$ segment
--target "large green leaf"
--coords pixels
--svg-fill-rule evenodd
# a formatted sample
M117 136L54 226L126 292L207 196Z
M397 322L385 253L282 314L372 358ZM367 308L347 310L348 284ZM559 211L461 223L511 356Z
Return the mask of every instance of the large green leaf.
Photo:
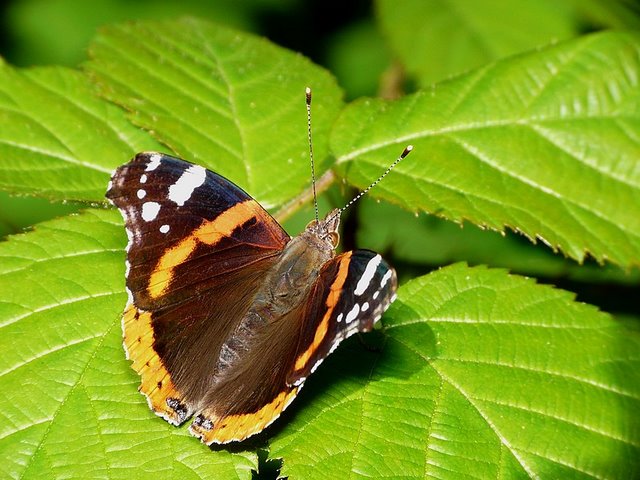
M122 349L120 317L126 298L123 290L125 237L119 214L114 211L91 210L81 215L42 224L34 232L14 237L0 245L0 388L0 456L4 460L0 466L1 478L148 478L154 474L162 478L248 478L254 463L253 455L211 451L181 429L176 429L154 416L137 390L139 379L129 366Z
M146 133L130 124L121 110L96 96L93 85L81 73L69 69L52 67L17 70L5 64L0 65L0 188L12 193L46 196L53 199L102 201L111 170L142 150L158 150L159 145Z
M365 337L387 339L382 353L367 352L353 340L336 352L309 381L299 401L258 439L273 438L273 456L284 457L286 472L296 477L392 476L410 478L425 476L592 476L610 478L638 475L639 419L638 337L595 309L573 302L571 295L496 271L458 265L403 286L386 333ZM507 223L532 235L553 233L579 252L602 235L597 252L602 258L614 252L630 263L637 258L637 224L629 221L637 207L634 170L637 99L631 92L637 70L630 59L637 51L634 36L608 35L507 62L395 104L357 105L347 110L340 123L354 131L335 133L335 152L342 152L337 170L359 185L369 182L404 145L401 130L416 144L416 152L377 191L414 209L436 210L452 219L470 218L498 229ZM249 445L210 451L185 432L155 417L136 390L139 380L126 361L121 346L120 316L124 303L124 230L117 212L94 210L45 224L0 244L0 430L1 476L12 478L247 478L256 462ZM308 180L303 89L310 83L316 94L318 134L317 156L325 169L329 162L326 133L340 105L340 92L329 75L298 56L256 38L202 22L189 20L108 28L92 47L95 59L88 67L110 98L130 109L129 118L184 156L226 173L270 206L279 205L301 190ZM0 186L14 192L99 201L111 169L141 149L160 148L144 131L130 125L122 111L97 97L83 75L60 69L16 70L0 67ZM577 202L578 195L559 173L577 183L575 189L598 182L608 193L587 196L584 232L566 223L566 198ZM522 67L548 89L525 109L510 108L501 94L515 87L527 90L517 69ZM541 150L523 157L529 164L507 163L511 152L530 154L529 135L554 129L565 134L553 138L563 149L554 163L544 142L533 142ZM609 103L566 78L577 75L593 89L615 86ZM548 182L561 182L561 201L549 195L550 185L517 180L539 180L550 167ZM576 113L582 98L588 115L572 125L560 107ZM540 64L557 68L547 85ZM352 163L352 150L374 153ZM607 207L612 199L625 206L626 214ZM598 223L587 213L614 214ZM431 178L434 161L448 167ZM618 162L605 158L604 148L615 150ZM631 233L614 237L617 223ZM585 180L576 175L588 164L591 168ZM497 124L488 117L495 105ZM385 107L396 116L385 118Z
M483 65L494 60L555 41L576 36L578 24L568 2L556 0L509 0L476 0L472 2L455 0L404 0L400 2L392 0L377 0L377 16L385 35L410 74L415 75L423 86Z
M296 478L394 475L412 479L437 472L452 479L473 472L485 477L537 475L547 478L584 473L603 478L619 478L639 472L640 424L634 413L640 406L638 355L640 340L605 314L572 301L572 295L497 271L455 265L401 287L398 302L388 313L382 353L367 352L354 340L338 350L309 381L298 402L265 435L273 438L272 455L285 459L285 472ZM153 473L163 478L247 478L256 460L234 448L211 451L181 429L176 429L154 416L136 390L139 380L123 356L119 317L126 297L123 291L123 246L126 240L116 211L93 211L40 225L33 233L17 236L0 245L0 387L5 393L0 401L0 451L6 460L0 470L8 478L146 478Z
M284 473L293 478L591 478L636 478L640 472L640 336L594 308L573 301L572 295L505 272L457 264L413 281L400 288L398 298L385 318L384 345L381 353L366 353L353 341L350 346L361 354L342 350L322 366L316 378L310 380L288 422L272 443L271 454L284 459Z
M345 109L332 132L332 147L337 157L338 171L362 188L410 142L416 150L375 190L380 195L411 210L425 210L458 222L465 220L501 231L506 225L582 261L587 251L599 260L607 259L625 266L640 263L640 137L640 35L633 33L606 33L589 36L540 51L498 62L472 73L393 102L370 100L356 102Z
M321 171L327 168L328 132L341 106L341 93L332 76L303 57L254 36L195 19L185 19L178 22L150 22L109 27L94 41L90 50L93 59L86 67L99 79L108 97L131 111L130 117L135 123L153 131L155 136L184 158L206 166L233 180L269 208L282 204L309 185L309 169L304 92L306 86L312 86L314 93L315 152Z

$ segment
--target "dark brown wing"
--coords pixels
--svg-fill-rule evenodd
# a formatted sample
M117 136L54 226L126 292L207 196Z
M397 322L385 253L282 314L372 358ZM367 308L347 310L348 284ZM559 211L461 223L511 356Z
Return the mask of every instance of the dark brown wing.
M397 283L395 272L377 254L367 251L354 251L341 254L324 265L318 279L308 295L298 307L280 319L267 325L255 345L230 378L212 388L205 398L205 406L189 429L207 444L242 440L260 431L273 422L295 397L305 380L318 366L344 339L357 332L369 331L393 300Z
M395 298L397 279L395 270L384 261L379 254L365 250L357 250L343 253L324 266L314 292L312 301L313 309L308 312L302 324L293 366L287 377L287 384L292 385L300 385L343 340L358 332L369 332Z
M210 289L212 277L243 268L262 259L278 254L291 238L264 209L244 191L226 179L200 166L159 153L142 153L114 172L107 196L121 211L129 239L127 260L128 264L127 285L137 307L148 310L155 310L192 297L202 291Z
M157 153L142 153L114 172L107 196L120 210L124 218L129 240L127 248L127 288L130 298L123 317L125 349L135 369L142 377L141 389L155 413L175 424L182 423L192 414L207 386L207 379L214 375L221 345L247 311L257 287L290 238L278 224L260 205L241 189L217 174L179 159Z

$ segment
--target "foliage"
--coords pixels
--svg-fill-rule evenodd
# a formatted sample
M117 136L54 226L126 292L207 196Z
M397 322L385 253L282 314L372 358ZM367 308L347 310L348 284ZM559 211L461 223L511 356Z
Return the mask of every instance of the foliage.
M365 98L346 104L340 84L367 90L367 72L345 83L308 59L257 36L197 18L115 24L102 29L90 43L90 58L81 68L0 66L0 188L6 193L74 203L83 211L56 210L61 218L44 221L36 214L33 231L11 236L0 244L0 426L1 476L11 478L243 478L264 475L282 460L282 475L298 478L394 477L489 478L632 478L640 475L640 342L637 309L621 319L577 300L573 294L503 270L538 276L551 283L565 275L583 285L612 284L624 289L637 288L640 259L640 35L630 30L580 34L578 18L614 27L637 27L635 12L623 1L606 8L598 2L537 2L526 21L488 0L481 11L459 2L379 0L375 15L384 38L368 23L339 38L357 38L352 45L336 45L333 58L347 59L362 49L368 34L400 59L385 73L384 98ZM242 186L274 213L289 212L309 190L304 87L314 89L314 140L319 172L335 184L321 197L323 209L344 204L340 181L361 189L377 177L410 142L416 149L356 206L347 222L344 241L383 250L405 280L379 331L363 337L369 349L353 338L335 352L308 381L300 396L275 425L243 445L209 450L186 433L156 418L136 390L139 381L121 350L120 316L124 301L124 231L119 213L107 208L103 195L112 169L142 150L164 150L214 169ZM286 224L292 233L300 228L298 219ZM408 79L419 88L405 95Z

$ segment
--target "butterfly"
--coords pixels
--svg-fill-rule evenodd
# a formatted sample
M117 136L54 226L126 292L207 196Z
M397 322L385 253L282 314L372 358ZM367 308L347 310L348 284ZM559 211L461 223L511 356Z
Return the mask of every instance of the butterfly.
M231 181L201 166L159 152L143 152L114 171L106 196L122 213L128 238L126 265L126 287L128 298L122 319L126 355L141 378L140 390L152 411L175 426L193 418L189 431L208 445L241 441L269 426L294 399L306 380L344 339L358 332L370 331L396 296L397 278L394 269L378 254L364 249L335 254L341 210L333 210L322 220L313 220L300 235L292 238L258 202Z

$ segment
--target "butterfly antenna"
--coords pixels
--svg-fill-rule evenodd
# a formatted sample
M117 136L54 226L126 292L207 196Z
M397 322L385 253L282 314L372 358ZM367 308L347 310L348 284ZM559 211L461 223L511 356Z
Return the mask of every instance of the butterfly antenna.
M391 170L413 150L413 145L408 145L401 154L378 178L351 200L335 214L339 217L343 212L356 202L369 191L381 181Z
M307 86L305 92L306 100L307 117L308 137L308 141L310 158L311 168L312 184L316 223L320 222L319 221L319 215L317 197L316 188L315 171L313 151L312 138L311 110L311 104L312 96L311 89Z

